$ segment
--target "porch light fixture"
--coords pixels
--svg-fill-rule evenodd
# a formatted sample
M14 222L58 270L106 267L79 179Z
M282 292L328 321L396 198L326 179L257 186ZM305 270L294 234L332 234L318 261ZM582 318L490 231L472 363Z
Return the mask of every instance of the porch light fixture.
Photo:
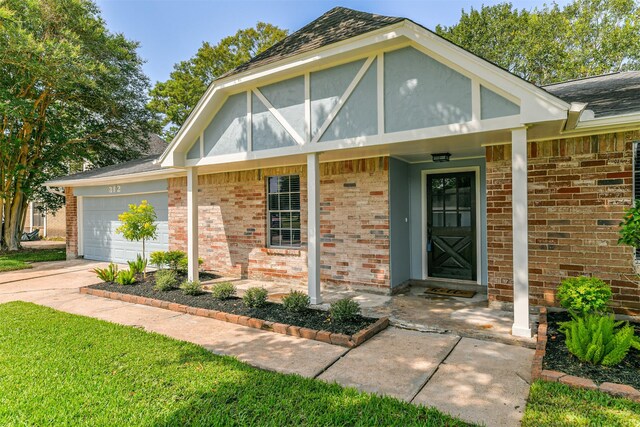
M432 154L432 158L433 162L447 162L450 160L451 154L449 153L434 153L436 154Z

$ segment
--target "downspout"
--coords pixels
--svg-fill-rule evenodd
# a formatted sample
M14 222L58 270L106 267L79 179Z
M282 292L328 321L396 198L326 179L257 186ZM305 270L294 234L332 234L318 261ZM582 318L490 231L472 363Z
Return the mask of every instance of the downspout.
M582 115L586 110L587 103L572 102L569 109L567 115L567 119L563 131L569 131L575 129Z

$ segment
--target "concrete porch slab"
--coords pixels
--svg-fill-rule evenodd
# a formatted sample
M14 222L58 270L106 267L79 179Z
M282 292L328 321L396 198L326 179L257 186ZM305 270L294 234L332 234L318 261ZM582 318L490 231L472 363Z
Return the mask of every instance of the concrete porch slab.
M351 350L317 378L329 382L336 382L342 385L410 401L418 392L459 340L458 336L417 332L390 327L380 333L360 346Z
M519 425L525 408L529 391L531 366L534 350L517 346L466 338L462 338L459 343L422 390L414 399L412 403L434 406L440 410L467 421L484 423L488 426L510 426Z

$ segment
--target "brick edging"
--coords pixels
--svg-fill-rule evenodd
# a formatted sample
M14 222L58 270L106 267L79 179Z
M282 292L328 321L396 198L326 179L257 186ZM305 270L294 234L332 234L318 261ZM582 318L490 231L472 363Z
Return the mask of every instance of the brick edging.
M574 387L596 390L607 393L614 396L626 398L636 402L640 402L640 391L629 385L606 382L598 385L591 379L565 374L564 372L543 369L543 361L546 351L548 325L547 318L547 308L541 306L539 316L538 337L532 365L532 380L540 379L551 382L559 382Z
M127 294L96 289L89 287L80 287L80 293L137 304L145 305L197 316L205 317L249 327L297 337L314 340L350 348L356 347L386 328L389 324L389 317L382 317L371 325L353 335L349 335L301 327L228 313L215 310L194 307L162 300Z

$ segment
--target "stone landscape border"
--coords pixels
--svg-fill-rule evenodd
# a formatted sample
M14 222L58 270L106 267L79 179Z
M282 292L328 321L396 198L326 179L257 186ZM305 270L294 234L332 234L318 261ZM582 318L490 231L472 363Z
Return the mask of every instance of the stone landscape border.
M640 391L629 385L607 382L597 385L593 380L581 377L566 374L559 371L549 370L543 369L543 361L546 351L548 325L547 320L547 307L540 307L539 321L536 350L533 360L532 369L532 380L540 379L551 382L559 382L574 387L601 391L617 397L621 397L629 399L636 402L640 402Z
M80 288L80 293L131 303L145 305L197 316L212 318L218 320L267 331L324 342L330 344L351 348L357 347L384 329L389 325L389 317L382 317L371 325L353 335L349 335L307 328L238 315L215 310L194 307L162 300L122 293L95 289L87 286Z

